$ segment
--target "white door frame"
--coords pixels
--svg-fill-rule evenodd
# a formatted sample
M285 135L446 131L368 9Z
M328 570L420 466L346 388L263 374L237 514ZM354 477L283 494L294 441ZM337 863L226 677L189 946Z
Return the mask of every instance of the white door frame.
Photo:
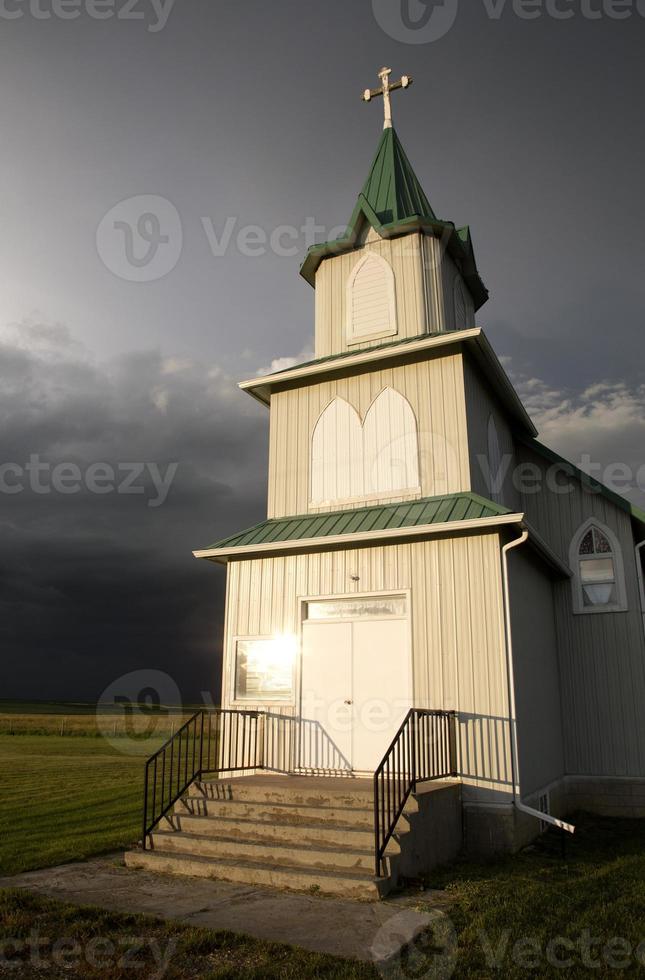
M416 699L415 692L415 682L414 663L412 645L412 589L390 589L376 591L360 591L345 593L317 594L298 597L299 609L299 637L297 663L296 692L295 697L297 709L297 718L302 718L302 686L303 672L302 665L304 641L304 625L307 621L306 612L307 602L339 601L357 599L374 599L387 597L406 598L406 616L381 617L386 620L390 619L405 622L409 663L410 693L410 707L413 707ZM303 771L300 767L300 741L298 738L296 747L295 766L295 771ZM366 775L360 771L351 770L352 774ZM387 749L389 745L383 744L383 754ZM355 622L350 617L345 622ZM342 620L330 620L330 622L338 622ZM316 622L325 623L321 620Z

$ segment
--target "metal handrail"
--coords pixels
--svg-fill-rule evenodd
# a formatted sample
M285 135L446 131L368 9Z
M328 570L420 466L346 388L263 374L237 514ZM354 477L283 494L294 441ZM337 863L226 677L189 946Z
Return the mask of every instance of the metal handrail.
M456 712L411 708L407 714L374 774L374 820L375 876L382 876L385 851L410 796L420 782L452 777L457 775Z
M222 773L252 771L266 768L263 725L268 712L214 708L197 712L145 762L142 846L146 851L150 833L170 811L192 783L206 773Z

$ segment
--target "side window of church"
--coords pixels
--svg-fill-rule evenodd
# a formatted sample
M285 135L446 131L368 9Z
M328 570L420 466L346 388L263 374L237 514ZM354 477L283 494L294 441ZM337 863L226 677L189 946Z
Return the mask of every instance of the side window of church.
M395 496L402 492L417 492L420 486L418 436L416 418L408 401L393 388L385 388L370 406L363 423L355 409L342 398L335 398L323 412L317 422L312 436L311 457L311 503L315 506L372 497Z
M347 312L347 343L352 344L393 336L397 333L396 302L394 273L389 263L375 252L369 252L360 259L352 271L348 281Z
M573 585L574 613L590 613L623 611L627 610L625 583L622 555L618 541L609 529L598 524L587 522L574 537L571 548L570 563L573 574Z

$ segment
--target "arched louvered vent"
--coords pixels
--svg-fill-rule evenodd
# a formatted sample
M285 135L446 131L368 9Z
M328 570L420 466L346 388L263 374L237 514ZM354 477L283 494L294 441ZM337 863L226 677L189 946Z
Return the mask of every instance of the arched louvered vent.
M348 324L347 329L348 343L357 343L394 335L397 331L394 273L390 265L375 252L369 252L357 263L350 277L348 287Z

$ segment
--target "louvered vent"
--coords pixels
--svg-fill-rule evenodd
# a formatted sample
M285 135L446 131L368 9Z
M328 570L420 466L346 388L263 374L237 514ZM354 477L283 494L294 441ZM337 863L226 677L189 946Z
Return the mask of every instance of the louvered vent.
M374 253L370 253L359 262L350 279L348 303L349 311L348 340L354 343L392 335L397 333L396 320L394 277L391 267L386 261Z

